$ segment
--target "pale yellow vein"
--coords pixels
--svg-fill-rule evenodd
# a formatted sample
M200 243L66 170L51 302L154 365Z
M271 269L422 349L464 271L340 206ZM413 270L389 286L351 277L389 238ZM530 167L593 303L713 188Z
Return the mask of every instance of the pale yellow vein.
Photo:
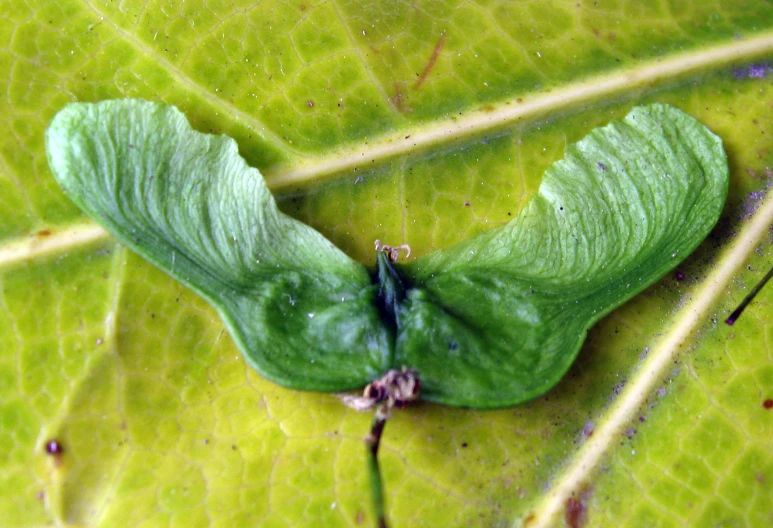
M501 101L497 109L473 111L432 122L407 134L405 130L369 140L367 145L359 145L334 151L318 157L310 157L294 165L266 171L266 176L273 189L282 188L354 168L439 145L446 144L493 130L564 108L579 105L595 99L614 96L638 88L650 86L704 69L719 68L735 62L748 61L773 51L773 34L768 33L746 40L734 40L720 45L667 58L653 60L635 68L602 75L559 89L532 96L524 96L522 101L512 100Z
M0 247L0 270L23 262L58 254L77 247L90 244L108 238L109 234L101 227L92 223L83 223L61 228L51 228L39 231L33 234L4 242Z

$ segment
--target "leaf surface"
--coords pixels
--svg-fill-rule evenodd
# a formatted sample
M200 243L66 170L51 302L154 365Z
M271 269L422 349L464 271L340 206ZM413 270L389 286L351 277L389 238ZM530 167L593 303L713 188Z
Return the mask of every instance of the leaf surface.
M333 396L282 389L254 374L208 303L108 237L63 194L48 170L43 131L66 102L138 97L178 105L197 131L233 136L249 165L260 169L283 212L313 227L354 259L372 265L372 240L411 245L417 258L511 221L539 188L544 170L591 129L622 117L634 106L666 102L696 117L723 140L730 164L729 200L716 231L676 271L596 323L569 374L547 395L512 409L476 411L426 404L396 414L385 432L382 448L389 514L394 526L578 525L598 526L770 524L773 439L771 328L771 291L768 287L732 329L719 324L773 263L769 235L773 214L763 197L773 160L770 63L773 59L773 7L763 0L665 3L318 2L65 2L7 2L0 27L1 144L0 153L0 516L8 526L149 524L158 525L366 526L371 524L362 441L370 418L345 410ZM43 447L52 438L62 443L62 457L49 456Z

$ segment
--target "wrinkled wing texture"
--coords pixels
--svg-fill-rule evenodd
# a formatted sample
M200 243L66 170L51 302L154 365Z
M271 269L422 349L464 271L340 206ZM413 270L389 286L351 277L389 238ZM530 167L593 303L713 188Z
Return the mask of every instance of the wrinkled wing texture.
M365 268L342 253L318 232L280 212L260 173L239 156L236 143L230 138L195 132L176 108L140 100L118 100L92 104L69 104L55 118L46 134L49 163L57 180L71 198L126 245L209 300L216 307L251 364L266 377L288 387L319 390L340 390L356 387L385 372L391 361L392 339L381 322L374 302L375 290Z
M401 310L395 364L412 367L421 372L423 397L446 404L476 407L500 407L519 403L543 394L561 378L575 358L590 327L604 315L650 285L692 252L717 222L727 196L728 168L721 140L693 118L667 105L637 107L623 120L595 130L566 151L564 159L553 164L546 172L539 190L518 217L506 225L419 259L403 268L413 286Z

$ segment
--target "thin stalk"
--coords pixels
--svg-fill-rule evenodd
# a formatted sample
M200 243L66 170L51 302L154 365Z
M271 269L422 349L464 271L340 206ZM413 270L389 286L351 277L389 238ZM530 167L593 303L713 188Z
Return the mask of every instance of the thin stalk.
M365 438L367 465L377 528L388 528L385 512L383 486L378 457L378 451L383 430L393 408L402 407L419 399L420 383L417 372L410 369L404 368L400 370L390 369L381 377L371 382L364 388L362 396L343 395L342 400L349 407L359 411L375 410L370 432Z
M386 521L384 503L382 480L378 460L378 451L383 430L388 416L380 408L375 411L370 433L365 437L366 451L366 455L368 462L369 477L373 503L377 522L376 526L379 528L387 528L388 526Z
M726 324L732 326L746 308L765 285L773 276L773 269L772 267L763 278L751 291L725 321Z

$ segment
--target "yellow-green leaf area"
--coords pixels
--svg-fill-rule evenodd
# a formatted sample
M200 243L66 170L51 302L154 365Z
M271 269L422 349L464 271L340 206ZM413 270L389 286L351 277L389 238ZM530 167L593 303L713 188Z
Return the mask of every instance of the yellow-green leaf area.
M366 485L363 439L370 419L343 408L332 395L288 391L263 380L244 363L216 313L194 294L106 238L70 235L86 218L59 190L44 159L43 130L66 102L137 96L178 105L198 131L228 134L281 195L280 207L321 231L352 257L370 262L375 238L410 245L417 256L506 222L525 205L548 165L562 156L564 147L640 103L667 102L693 115L722 138L731 164L730 202L718 229L679 270L614 312L592 330L576 364L554 390L536 402L503 411L477 412L425 404L397 413L384 432L382 458L389 518L394 526L507 526L540 514L588 443L598 441L614 407L642 375L641 364L658 352L657 341L684 320L682 308L698 295L705 277L729 257L739 264L696 329L595 465L584 475L587 525L770 524L771 412L762 407L772 385L768 291L730 330L720 322L772 263L767 233L741 256L726 257L728 247L745 235L759 203L748 195L766 189L772 163L771 73L750 77L748 67L773 62L769 2L594 3L420 2L70 2L7 3L0 26L0 118L7 133L0 136L0 258L3 302L0 314L0 516L8 526L149 524L156 525L370 526L373 521ZM65 449L60 461L45 453L44 444L55 437ZM566 525L566 499L548 525ZM625 79L617 88L604 88L617 75ZM453 124L475 124L460 134ZM437 48L437 58L417 88ZM384 155L380 147L402 148Z
M770 304L772 298L768 290L743 316L745 321L732 328L717 322L708 326L691 353L677 361L670 375L656 390L642 411L647 421L633 425L628 438L616 450L610 463L611 470L594 484L591 500L592 523L602 525L611 522L623 526L638 526L647 519L659 523L657 512L668 509L673 524L699 525L717 522L763 527L772 520L773 503L770 485L773 474L770 437L773 430L773 410L765 402L773 399L773 357L769 345L771 330ZM760 271L771 266L770 245L766 241L744 271L720 314L725 313L760 276ZM648 490L646 494L637 493L641 488Z

